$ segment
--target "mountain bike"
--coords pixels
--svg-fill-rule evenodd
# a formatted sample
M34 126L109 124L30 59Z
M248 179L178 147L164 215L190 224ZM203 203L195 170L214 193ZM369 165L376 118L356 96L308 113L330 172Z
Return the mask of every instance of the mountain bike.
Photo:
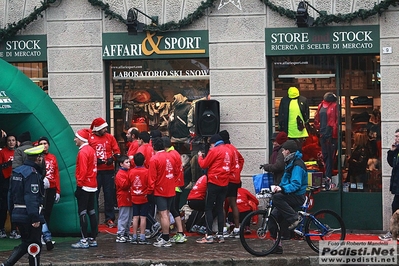
M275 217L271 215L272 205L272 197L273 193L268 189L262 189L257 196L259 198L267 199L267 207L263 210L259 210L249 213L242 221L240 229L240 241L244 248L250 253L256 256L265 256L273 252L278 245L281 239L280 226ZM344 240L346 235L345 225L341 217L334 211L327 209L320 210L312 214L307 212L309 208L311 195L316 192L320 191L320 187L309 186L307 190L305 202L298 213L303 219L294 230L295 233L304 238L311 249L318 253L319 251L319 241L334 240ZM274 223L275 231L272 236L269 227L271 223Z

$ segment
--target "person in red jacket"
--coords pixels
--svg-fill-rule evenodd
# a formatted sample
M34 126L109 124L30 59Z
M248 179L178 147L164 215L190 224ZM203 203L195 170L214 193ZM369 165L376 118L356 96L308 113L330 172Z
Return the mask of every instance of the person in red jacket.
M239 221L242 222L243 220L249 213L258 209L259 202L257 198L250 192L247 189L243 188L239 188L237 194L237 205L239 213ZM233 217L232 209L230 209L228 215L228 220L232 222L234 220ZM250 224L240 225L245 227L243 228L248 228Z
M76 186L75 197L77 198L78 210L82 239L76 243L71 245L72 248L82 249L86 249L90 247L96 247L97 243L96 239L98 231L98 227L97 218L95 210L95 200L97 188L97 160L96 153L92 147L87 143L90 136L90 130L86 129L81 129L76 132L74 140L79 149L76 162L76 170L75 174L77 187ZM90 220L91 236L92 237L88 238L88 231L87 214Z
M119 169L115 177L115 181L117 202L119 210L118 222L117 227L118 228L116 242L119 243L124 243L130 240L130 236L129 234L131 221L132 221L133 210L132 205L130 191L130 182L129 177L130 161L128 157L123 155L118 158Z
M144 165L147 169L149 168L149 164L152 156L153 156L154 152L154 150L151 144L150 143L150 135L148 132L144 131L142 132L140 132L138 137L139 147L137 151L143 154L145 158Z
M127 153L127 155L131 161L131 166L133 167L134 165L133 156L136 154L139 147L138 137L139 133L138 129L136 127L133 127L129 128L126 134L127 141L130 143Z
M5 223L7 218L8 206L8 196L7 198L9 187L10 181L10 177L12 173L12 164L17 141L15 136L11 134L5 137L6 141L6 146L0 150L0 162L2 173L0 177L0 238L7 238L7 235L5 231ZM21 238L21 236L18 232L16 225L13 223L11 223L11 227L10 238L17 239ZM5 135L7 134L3 131L1 132Z
M50 223L50 219L54 203L58 203L60 199L60 178L58 164L56 157L53 154L49 153L49 149L50 143L47 137L41 137L37 142L38 145L44 145L44 158L46 170L46 175L43 181L45 189L45 196L43 209L44 211L44 216L46 223L42 227L43 238L43 242L46 243L47 250L52 250L54 247L52 241L51 233L48 227Z
M169 214L173 198L175 195L175 189L176 183L175 178L178 174L179 169L174 168L173 160L174 161L172 156L164 150L164 145L161 138L153 138L152 142L155 153L156 152L150 161L149 168L149 179L148 194L153 194L158 211L160 214L160 219L162 231L162 236L158 241L153 243L154 246L159 247L169 247L172 245L169 238L169 229L170 223Z
M233 160L234 165L231 172L226 198L227 196L227 204L225 204L225 212L227 217L229 206L232 210L234 219L234 224L235 226L228 237L235 238L239 238L239 224L240 224L239 220L240 214L237 205L237 192L241 185L241 172L243 168L244 163L244 159L240 152L236 148L236 147L231 144L229 134L227 130L219 131L219 134L224 142L226 147L230 149L234 159Z
M208 153L205 158L200 150L198 153L198 161L200 168L207 169L208 182L205 208L205 212L207 232L204 237L195 241L198 243L213 243L214 239L212 229L213 218L212 211L214 207L217 213L218 221L218 232L216 236L219 243L224 243L223 233L223 229L225 222L223 204L227 193L231 172L235 164L235 160L231 151L224 143L219 134L211 135L209 142L210 148Z
M104 200L104 207L105 219L104 224L111 228L115 226L115 215L114 211L115 199L114 177L115 173L114 166L114 160L120 156L120 149L116 140L111 134L107 133L108 124L104 119L100 118L93 119L90 129L93 131L89 138L89 145L96 151L98 169L97 178L97 182L98 188L96 196L98 201L101 188L103 188Z
M162 137L166 152L170 154L173 159L173 168L178 169L178 174L179 175L175 176L176 186L175 190L176 192L172 202L170 211L174 219L177 228L177 232L171 239L171 243L186 243L187 239L183 231L183 226L179 210L180 196L182 192L181 188L184 187L184 179L182 161L179 152L175 150L171 143L171 139L166 136Z
M131 169L129 173L130 191L131 196L131 200L133 204L133 235L131 241L132 244L141 244L143 245L151 243L146 239L145 231L147 224L147 216L149 211L150 205L148 201L147 195L148 181L148 169L143 166L145 159L143 153L137 153L134 155L134 159L136 167ZM137 236L137 230L140 222L140 237Z
M332 173L333 166L337 149L338 129L338 110L336 100L337 102L337 96L331 92L327 92L324 96L322 101L319 105L315 115L314 123L315 127L319 130L320 136L320 141L323 158L325 166L325 187L328 191L330 189Z

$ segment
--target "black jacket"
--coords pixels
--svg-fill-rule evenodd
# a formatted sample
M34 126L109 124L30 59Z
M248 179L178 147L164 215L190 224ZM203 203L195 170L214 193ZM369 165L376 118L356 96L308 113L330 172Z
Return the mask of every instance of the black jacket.
M390 150L388 150L387 155L387 159L388 163L392 168L391 176L390 181L390 192L395 195L399 195L399 150L397 147L394 151Z
M291 100L296 99L296 98L283 97L281 100L279 108L278 118L279 124L279 130L288 133L288 121L289 107ZM299 96L298 99L299 108L300 108L305 124L308 123L309 119L309 107L307 101L307 99L303 96Z

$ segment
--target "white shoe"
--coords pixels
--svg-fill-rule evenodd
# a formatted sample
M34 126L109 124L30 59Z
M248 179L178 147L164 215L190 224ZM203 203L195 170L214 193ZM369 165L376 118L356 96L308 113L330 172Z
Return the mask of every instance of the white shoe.
M169 241L165 241L162 237L159 241L153 243L153 246L158 247L171 247L172 245L173 244Z
M392 239L392 233L388 231L385 235L380 235L379 238L381 241L391 241Z

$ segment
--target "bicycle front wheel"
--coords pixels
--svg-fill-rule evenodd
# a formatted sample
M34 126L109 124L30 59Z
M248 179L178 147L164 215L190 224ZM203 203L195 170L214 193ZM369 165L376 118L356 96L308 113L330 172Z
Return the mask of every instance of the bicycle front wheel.
M344 240L346 235L346 230L345 225L342 219L338 214L331 210L321 210L313 214L314 218L308 216L305 226L305 238L308 244L315 252L319 253L319 241Z
M277 246L281 238L279 225L274 217L275 216L267 216L267 210L259 210L249 213L244 219L241 224L240 231L240 241L244 248L251 254L257 256L265 256L271 253Z

